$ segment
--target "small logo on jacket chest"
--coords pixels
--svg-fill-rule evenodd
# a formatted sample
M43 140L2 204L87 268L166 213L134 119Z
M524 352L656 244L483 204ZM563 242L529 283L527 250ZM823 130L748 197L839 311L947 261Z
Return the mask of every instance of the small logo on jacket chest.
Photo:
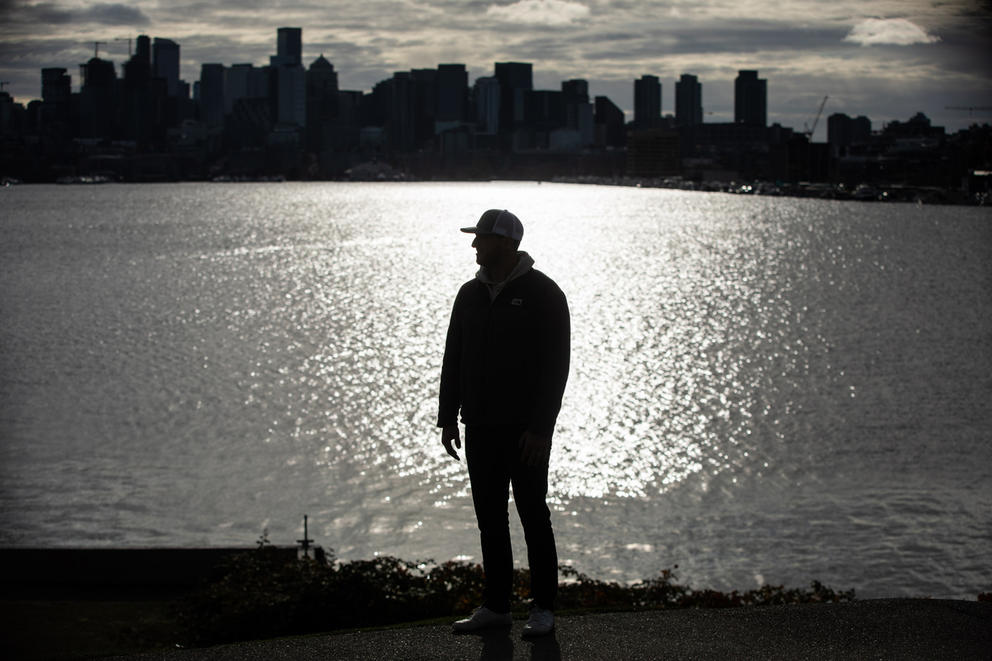
M519 307L523 306L523 299L521 298L514 298L510 300L510 305Z

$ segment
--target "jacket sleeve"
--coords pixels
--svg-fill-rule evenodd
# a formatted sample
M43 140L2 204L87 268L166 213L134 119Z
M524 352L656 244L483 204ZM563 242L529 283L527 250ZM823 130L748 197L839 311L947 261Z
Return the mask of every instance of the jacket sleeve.
M439 391L439 401L437 426L442 428L456 424L461 403L460 383L461 361L461 331L459 319L459 303L463 297L460 290L453 306L446 338L442 366Z
M570 317L566 297L556 284L549 282L549 289L538 331L539 348L538 353L540 366L537 371L538 384L530 431L548 437L552 436L560 409L570 367Z

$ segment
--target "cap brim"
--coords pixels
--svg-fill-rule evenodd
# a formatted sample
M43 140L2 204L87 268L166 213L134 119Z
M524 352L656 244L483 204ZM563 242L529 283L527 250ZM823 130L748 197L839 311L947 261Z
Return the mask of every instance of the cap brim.
M461 232L468 233L476 233L478 232L477 227L473 226L469 227L464 227L460 229Z

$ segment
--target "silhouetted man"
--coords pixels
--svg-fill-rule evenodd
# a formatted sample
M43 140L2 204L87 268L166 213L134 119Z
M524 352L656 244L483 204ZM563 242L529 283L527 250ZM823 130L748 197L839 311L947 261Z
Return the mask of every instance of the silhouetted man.
M442 428L442 442L449 455L459 460L458 412L466 429L465 449L475 510L480 531L485 582L484 603L471 617L453 623L454 632L465 632L510 625L513 562L508 522L508 502L510 485L525 534L534 604L523 635L548 634L554 627L553 607L558 585L557 554L546 497L548 488L548 466L553 433L568 374L570 347L569 312L564 294L550 278L533 268L534 260L525 252L517 251L524 229L517 216L505 210L487 210L475 226L461 229L476 236L472 242L480 268L474 279L464 284L457 294L447 334L440 385L438 426Z

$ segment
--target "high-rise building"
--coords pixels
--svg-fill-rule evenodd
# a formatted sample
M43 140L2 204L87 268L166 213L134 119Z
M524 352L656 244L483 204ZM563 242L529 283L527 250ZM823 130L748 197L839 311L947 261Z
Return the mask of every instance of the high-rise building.
M69 121L71 109L71 79L65 68L43 68L42 73L42 116L46 130L52 129L55 124L64 124Z
M639 129L645 129L657 126L661 121L662 86L657 76L649 75L643 75L640 79L634 81L634 124Z
M687 74L682 74L675 86L676 107L675 117L677 125L688 126L701 124L703 120L702 96L701 85L695 75Z
M126 84L132 86L144 84L152 77L152 67L150 43L149 37L145 35L139 35L136 41L136 48L134 53L126 63L123 68L123 74Z
M244 99L252 99L267 98L269 94L269 69L265 67L256 68L251 63L237 63L225 69L225 112L230 112L237 101Z
M475 118L478 132L487 135L495 135L499 132L500 106L500 81L495 77L478 77L474 84L474 96Z
M135 52L133 57L137 58L151 65L152 58L151 47L151 39L146 35L139 35L136 40Z
M843 113L836 113L829 116L827 120L827 141L830 145L833 153L838 154L846 147L856 144L862 144L870 141L871 131L871 122L866 116L860 116L854 119Z
M445 124L461 122L466 119L466 108L468 92L468 74L464 64L439 64L437 71L437 97L436 122Z
M572 79L561 82L561 87L567 103L589 103L588 85L588 81L581 79Z
M307 148L314 153L320 153L333 148L332 134L332 125L337 115L338 99L338 77L333 65L321 55L309 65L306 76L307 132Z
M117 95L118 82L113 62L93 57L80 67L82 83L79 97L80 137L107 137L116 135L118 102Z
M767 80L758 78L758 72L754 70L740 70L735 81L735 96L734 100L735 116L735 123L767 127Z
M201 67L201 72L199 84L199 97L200 119L210 128L218 128L223 125L225 110L224 104L225 98L225 69L223 64L215 63L203 63Z
M594 116L596 137L596 145L600 147L621 147L624 143L624 135L625 117L623 111L612 102L608 97L598 95L595 99L595 112Z
M595 139L595 131L593 105L589 102L588 83L585 79L575 79L562 82L562 90L565 102L566 128L579 132L579 146L583 147L593 144Z
M511 130L519 123L523 122L525 110L525 93L533 89L532 63L510 62L496 62L495 67L495 77L500 83L500 118L499 125L501 131Z
M42 99L45 104L64 105L68 108L71 96L71 76L68 76L66 68L53 67L53 68L42 68Z
M283 27L277 29L277 53L276 57L279 58L278 64L285 64L302 65L302 28L294 27Z
M155 37L152 44L152 58L153 76L166 79L167 92L169 96L174 97L179 94L180 52L180 46L173 40Z
M306 124L306 74L302 64L302 28L283 27L277 29L277 54L270 57L270 87L273 104L275 122L286 127L294 126L303 128Z

